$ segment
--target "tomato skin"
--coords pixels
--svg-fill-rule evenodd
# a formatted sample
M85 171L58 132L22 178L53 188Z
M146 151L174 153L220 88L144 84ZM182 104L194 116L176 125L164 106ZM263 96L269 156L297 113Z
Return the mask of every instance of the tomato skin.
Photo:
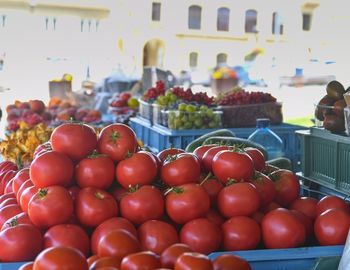
M273 201L275 197L277 192L276 191L274 183L269 177L261 173L255 175L257 176L253 178L254 179L248 182L252 183L255 186L259 194L260 199L261 207L265 207L266 206Z
M52 227L48 229L44 235L44 249L51 247L60 246L65 246L74 248L78 250L82 253L87 257L90 251L90 240L86 232L80 227L76 225L68 224L60 224Z
M161 168L160 175L163 182L169 186L176 186L188 183L195 183L199 182L200 176L200 164L197 157L190 153L182 153L172 157L175 159L166 160Z
M52 133L50 139L53 150L59 152L66 154L70 158L74 161L78 161L90 154L97 148L97 136L93 128L85 124L69 123L65 123L55 128Z
M16 171L18 169L16 164L14 162L10 161L4 161L0 162L0 174L5 171L12 170Z
M3 225L1 229L1 231L6 229L7 228L12 227L15 225L24 224L33 225L33 224L30 219L27 213L23 212L21 213L20 213L7 220Z
M13 193L9 193L1 195L0 196L0 203L1 203L6 200L10 198L15 198L16 200L16 195Z
M215 155L221 151L225 150L229 150L233 148L232 147L226 146L212 146L214 147L210 147L204 154L201 161L202 167L205 172L212 172L212 163L215 156Z
M180 256L177 260L175 264L174 270L191 270L195 269L208 270L213 270L213 266L211 262L208 257L203 254L191 252L193 253L185 253Z
M33 268L34 262L29 262L21 266L18 270L33 270Z
M7 185L12 179L16 175L16 171L12 170L8 170L10 171L5 171L0 177L0 192L1 196L3 193L4 195L5 189Z
M130 157L123 160L118 163L115 172L117 181L120 185L126 189L131 186L140 185L148 185L152 183L155 179L158 173L158 169L156 160L152 154L148 152L144 151L139 152L135 153Z
M108 155L113 161L118 162L122 160L126 157L127 153L135 153L137 149L138 145L136 135L134 131L129 127L123 124L118 123L116 124L112 124L103 128L99 135L98 140L98 149L99 153Z
M10 204L12 205L8 205L1 209L0 210L0 227L2 227L7 220L22 212L21 208L16 204Z
M300 198L299 198L294 201L293 202L290 207L291 210L296 210L302 213L307 216L313 220L317 217L316 214L316 207L318 203L318 200L314 198L310 197L302 197Z
M306 242L313 239L314 233L314 224L312 219L301 212L300 212L296 210L290 210L292 214L294 214L304 226L305 227L306 235Z
M21 195L19 203L21 207L21 208L24 212L28 212L28 206L29 202L31 199L39 190L37 187L33 186L26 188Z
M315 235L320 245L344 245L349 231L350 225L350 217L347 213L340 209L329 209L317 217L314 225Z
M166 209L167 213L171 219L175 222L179 224L183 224L191 220L202 217L206 214L210 208L210 201L209 196L203 187L197 184L191 184L182 185L177 187L167 194L166 199Z
M339 209L344 211L349 214L350 212L349 206L347 204L344 200L336 196L333 196L330 195L323 197L318 203L316 207L316 216L318 216L322 214L324 212L331 209Z
M96 227L104 221L108 219L118 215L118 206L115 200L110 194L103 190L90 187L80 189L75 202L75 212L78 219L81 224L90 227Z
M120 217L114 217L105 221L98 226L94 231L91 237L91 249L93 254L97 254L97 252L98 244L102 237L112 230L122 229L127 231L131 234L137 238L137 231L132 223L128 220L124 218Z
M216 210L217 209L212 208L206 213L205 218L207 219L211 222L220 227L225 221L224 217Z
M118 203L120 203L122 198L126 195L128 194L128 190L122 187L118 186L116 187L114 187L111 192L112 196L115 198Z
M26 180L30 179L29 170L29 168L24 168L20 170L19 170L13 179L12 186L13 191L16 195L21 186Z
M160 258L162 267L173 268L178 257L184 253L188 252L192 252L191 248L188 245L180 243L178 243L173 245L172 245L163 251Z
M9 183L8 181L7 183L4 190L4 194L11 193L13 193L13 183L14 179L12 179L14 178L10 179Z
M20 198L25 189L29 187L33 186L33 184L31 180L29 179L27 180L22 184L17 193L16 198L18 202L20 202Z
M273 202L270 203L261 209L261 211L265 214L266 214L271 211L279 208L282 208L282 206L277 203L273 201Z
M152 186L145 185L140 188L134 192L129 193L122 198L120 204L120 208L121 216L127 219L135 224L141 224L149 220L156 219L160 219L164 212L164 201L162 193L156 187Z
M168 148L170 149L165 149L161 151L157 154L157 156L160 160L162 164L168 156L171 156L176 155L181 153L185 153L186 152L182 149L176 148Z
M66 187L71 185L73 173L73 164L71 160L68 156L62 153L54 151L50 151L41 155L34 159L30 166L30 178L35 186L39 188L56 185L60 185Z
M218 208L223 215L228 218L235 216L250 216L259 209L260 205L260 199L259 194L254 185L247 183L236 183L231 185L227 186L221 190L218 196Z
M255 249L260 242L261 238L261 232L259 224L251 218L244 216L238 216L232 218L228 220L222 225L223 237L223 243L225 250L230 251L244 250Z
M193 154L195 154L198 158L200 162L201 164L202 162L202 160L205 153L210 149L219 145L214 144L211 144L209 145L202 145L196 148L193 152ZM204 169L204 165L202 168Z
M28 261L33 260L36 256L42 249L42 236L39 230L32 225L25 224L22 224L11 227L5 229L0 232L0 260L3 262L13 262Z
M67 223L71 217L73 213L73 201L68 191L64 188L60 186L51 186L44 189L39 190L30 200L28 206L28 214L30 218L34 225L40 228L48 228L58 224Z
M86 259L81 252L75 249L69 247L65 247L59 246L61 247L52 247L44 250L35 258L33 270L62 270L60 269L69 270L88 270L88 265Z
M270 177L274 182L276 190L276 194L275 201L279 204L284 207L288 207L292 202L298 198L299 198L300 190L300 185L299 181L297 177L293 172L287 170L283 170L281 169L274 172L269 175Z
M140 252L126 256L122 261L121 264L121 270L153 270L161 266L159 258L156 254L153 253L148 251L143 251L145 252Z
M231 270L235 269L240 270L251 270L251 268L248 262L242 258L232 254L224 254L219 256L214 259L213 264L214 270Z
M217 201L217 197L219 193L223 188L224 187L222 183L219 181L213 178L212 179L208 179L201 183L201 186L205 189L209 196L211 204L211 206L215 206Z
M265 214L259 211L257 212L256 212L250 217L253 219L257 222L258 222L259 225L261 225L264 215Z
M90 268L92 264L100 258L98 255L94 255L90 256L88 259L87 257L87 261L89 268Z
M156 254L160 255L165 249L174 244L179 242L179 238L177 232L173 226L165 222L157 220L149 220L142 224L138 229L138 234L140 243L143 250L148 250Z
M306 235L306 231L304 226L300 220L288 210L283 208L278 208L280 209L273 210L264 216L261 227L262 229L263 240L266 248L293 248L302 245L305 241Z
M265 168L266 164L265 162L265 158L262 152L259 150L255 148L251 147L246 147L248 148L244 148L244 151L252 158L255 170L257 171L261 171Z
M103 269L106 267L120 267L121 262L121 258L116 257L112 256L107 257L97 258L94 262L90 264L90 269ZM115 268L118 269L120 268Z
M4 208L5 206L12 205L17 205L17 200L14 198L9 198L5 200L1 203L0 204L0 209Z
M76 165L75 170L75 178L77 183L81 188L88 187L92 187L102 189L106 189L110 187L113 182L114 178L114 173L115 169L114 162L110 158L106 156L99 155L97 156L88 157L83 159Z
M182 228L180 234L180 238L181 242L187 245L195 252L204 254L208 254L215 251L219 249L222 239L222 234L221 230L218 226L211 222L207 219L203 218L198 218L200 219L195 219L185 224Z

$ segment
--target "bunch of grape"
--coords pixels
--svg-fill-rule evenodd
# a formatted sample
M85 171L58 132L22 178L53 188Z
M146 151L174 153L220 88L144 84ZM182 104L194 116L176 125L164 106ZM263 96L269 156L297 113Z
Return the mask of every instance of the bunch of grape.
M156 103L160 105L165 107L169 107L174 104L178 101L178 97L170 90L167 90L165 93L165 95L161 95L157 97Z
M276 98L272 96L272 95L268 93L258 92L247 92L243 90L228 94L219 101L219 105L239 105L258 104L263 103L276 102Z
M168 115L167 124L170 129L176 129L180 130L187 129L198 129L215 128L219 128L221 125L221 114L215 112L211 109L205 105L198 107L194 105L190 104L180 103L178 106L178 110L174 111L167 111Z
M189 87L187 90L185 90L181 87L174 87L172 90L172 91L176 96L185 101L192 102L196 102L199 104L211 105L214 101L214 97L210 97L204 92L195 93L195 95Z
M161 96L165 94L165 85L163 81L157 81L156 84L156 86L149 89L145 92L142 98L144 101L148 102L152 102L157 99L158 96Z

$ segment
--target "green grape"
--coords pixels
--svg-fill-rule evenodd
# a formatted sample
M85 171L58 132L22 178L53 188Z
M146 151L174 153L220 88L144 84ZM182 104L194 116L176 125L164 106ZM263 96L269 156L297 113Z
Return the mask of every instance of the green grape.
M185 123L188 122L189 119L187 115L185 115L181 117L181 121Z
M189 121L194 122L196 118L196 113L189 113L188 118Z
M182 126L182 121L180 119L176 118L174 121L174 125L176 128L180 128L178 127Z
M197 118L194 122L195 126L197 127L201 127L203 124L203 120L201 118Z
M219 123L221 119L221 118L219 114L215 114L213 118L214 120L215 121Z
M170 100L173 104L174 103L178 100L178 97L175 95L171 95L173 96L170 96Z
M182 111L186 111L186 109L187 105L184 103L180 103L178 106L178 110Z
M173 94L171 90L167 90L166 92L166 96L171 97Z
M184 128L187 129L192 129L193 126L191 122L187 122L184 124Z
M190 113L193 112L195 112L197 108L196 106L192 105L187 105L186 107L186 111Z
M201 111L205 112L208 108L209 107L205 105L201 105L200 107L200 111Z
M208 128L213 128L217 127L217 123L213 121L211 121L212 122L209 122L208 126L210 127Z
M213 118L214 117L214 113L213 110L209 109L206 111L206 115L210 118Z

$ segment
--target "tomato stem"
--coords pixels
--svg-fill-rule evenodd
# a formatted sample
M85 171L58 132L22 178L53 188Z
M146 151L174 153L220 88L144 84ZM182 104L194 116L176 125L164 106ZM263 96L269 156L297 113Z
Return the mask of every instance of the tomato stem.
M227 184L226 182L226 186L228 186L238 183L238 181L232 178L229 178Z
M172 162L176 160L177 159L177 155L176 154L174 155L167 155L164 161L167 162Z
M137 184L133 186L131 185L128 186L128 191L129 193L133 193L137 191L139 188L140 190L140 186L141 185Z
M200 184L201 185L203 185L207 180L213 176L211 172L210 171Z
M105 196L100 192L96 192L95 195L96 198L100 199L104 199Z
M18 225L18 219L19 218L15 217L11 219L10 222L5 223L10 227L14 227Z
M117 131L113 131L110 136L110 140L114 143L118 142L117 141L120 137L120 133Z
M37 193L40 199L42 199L47 195L48 191L48 189L44 188L43 189L39 189L38 193Z

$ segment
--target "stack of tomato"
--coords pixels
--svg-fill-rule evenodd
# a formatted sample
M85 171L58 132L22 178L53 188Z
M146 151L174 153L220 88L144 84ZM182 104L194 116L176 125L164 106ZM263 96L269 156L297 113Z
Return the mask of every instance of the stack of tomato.
M52 133L50 142L38 147L30 167L18 170L15 164L6 161L0 164L0 203L0 261L35 261L23 269L45 270L52 269L90 269L120 269L124 270L139 269L213 269L217 270L232 269L251 269L245 261L234 256L223 256L212 262L204 255L221 250L232 251L262 248L289 248L317 242L323 245L344 244L350 223L349 207L345 201L337 197L327 196L320 201L307 197L300 198L300 187L297 177L291 172L266 165L263 154L259 150L252 148L241 149L227 146L207 145L197 148L194 153L186 153L180 149L165 149L157 155L139 149L135 134L130 128L122 124L115 124L105 127L98 136L92 128L84 124L68 123L56 128Z

